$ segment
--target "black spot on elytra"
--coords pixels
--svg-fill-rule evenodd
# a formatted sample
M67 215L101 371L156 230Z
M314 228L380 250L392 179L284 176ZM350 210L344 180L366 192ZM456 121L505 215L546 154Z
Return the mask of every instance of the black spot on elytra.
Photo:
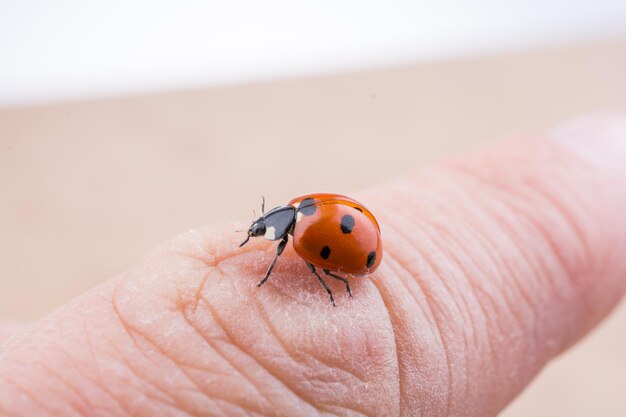
M328 259L329 256L331 252L330 248L328 246L324 246L321 251L320 254L320 256L324 259Z
M375 251L372 251L368 254L366 266L367 268L371 268L375 262L376 260L376 255Z
M359 212L363 212L363 210L359 207L354 206L353 208L359 211Z
M353 230L355 223L354 217L348 214L345 214L341 219L341 229L344 234L349 234Z
M318 207L314 204L315 200L312 198L307 198L303 200L302 200L299 206L299 207L298 211L304 215L308 216L314 214L317 208Z

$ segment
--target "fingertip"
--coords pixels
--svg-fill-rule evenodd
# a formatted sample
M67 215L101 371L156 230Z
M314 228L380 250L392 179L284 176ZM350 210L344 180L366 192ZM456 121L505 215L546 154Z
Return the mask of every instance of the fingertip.
M591 307L586 310L590 312L589 322L595 324L615 306L626 290L626 258L622 255L626 250L626 170L626 112L614 112L586 116L567 121L557 126L548 133L551 140L569 151L580 160L588 165L597 177L594 188L588 190L588 199L593 201L597 209L587 214L585 221L587 227L599 231L598 247L603 246L605 250L598 253L597 260L603 267L600 273L587 275L583 281L586 302Z
M548 134L555 142L571 150L581 158L592 164L617 174L626 180L626 113L617 112L591 115L567 121L556 126Z

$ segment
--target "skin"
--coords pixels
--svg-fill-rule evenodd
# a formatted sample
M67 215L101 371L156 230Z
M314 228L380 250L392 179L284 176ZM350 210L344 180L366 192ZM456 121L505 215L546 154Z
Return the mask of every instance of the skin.
M141 259L133 268L99 286L37 322L0 345L0 415L13 416L418 416L493 416L511 401L548 361L580 339L616 305L624 292L626 272L626 176L581 156L574 148L552 140L528 140L504 144L478 154L453 160L352 196L368 206L380 222L385 248L384 260L372 277L350 279L354 298L349 300L342 283L327 279L336 296L338 307L333 309L325 293L289 244L268 282L260 288L255 287L273 257L275 245L262 239L253 239L239 250L241 235L232 231L247 228L248 224L210 226L184 233Z

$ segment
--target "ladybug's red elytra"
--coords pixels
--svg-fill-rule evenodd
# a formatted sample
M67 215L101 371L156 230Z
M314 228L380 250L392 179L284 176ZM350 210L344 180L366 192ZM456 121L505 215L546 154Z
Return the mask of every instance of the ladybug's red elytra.
M324 274L345 283L348 294L352 297L350 286L346 278L333 272L355 275L370 274L376 270L382 259L382 244L379 226L374 216L361 204L352 198L338 194L324 193L316 193L296 197L286 205L277 207L265 213L262 205L262 216L254 221L248 230L248 237L240 244L240 248L252 237L262 236L271 241L280 240L275 256L262 280L258 283L259 287L267 281L278 258L282 253L288 241L288 236L293 235L293 248L329 294L331 303L335 306L334 298L331 290L315 268L321 268Z

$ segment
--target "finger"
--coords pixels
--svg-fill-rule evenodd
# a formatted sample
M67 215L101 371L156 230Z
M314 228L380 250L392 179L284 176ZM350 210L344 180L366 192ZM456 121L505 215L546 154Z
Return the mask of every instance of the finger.
M6 340L10 337L17 333L25 327L25 324L21 322L12 320L0 320L0 344Z
M355 298L338 297L339 308L331 308L324 292L290 248L282 256L271 279L260 290L254 286L272 258L273 247L256 240L240 251L233 227L216 227L188 232L146 257L132 270L94 290L44 320L6 345L0 358L0 409L15 415L53 414L88 415L96 409L107 415L249 414L270 415L368 414L373 415L492 415L509 402L549 359L580 337L613 307L623 292L625 223L618 214L625 205L623 176L597 160L591 161L555 141L537 140L507 145L470 158L454 161L360 195L380 220L386 249L384 261L370 280L351 280ZM335 294L341 294L342 283L329 282ZM605 144L604 155L615 154L614 145Z
M386 263L390 273L374 279L389 303L399 348L401 388L405 394L401 409L419 411L424 415L471 415L494 415L513 399L549 360L580 338L613 308L622 296L626 282L625 234L626 182L626 135L624 118L582 122L558 131L559 140L526 140L510 142L469 158L462 158L433 168L403 182L397 182L382 196L370 195L380 206L393 204L393 209L379 210L385 227ZM431 334L419 333L426 328L434 329Z

